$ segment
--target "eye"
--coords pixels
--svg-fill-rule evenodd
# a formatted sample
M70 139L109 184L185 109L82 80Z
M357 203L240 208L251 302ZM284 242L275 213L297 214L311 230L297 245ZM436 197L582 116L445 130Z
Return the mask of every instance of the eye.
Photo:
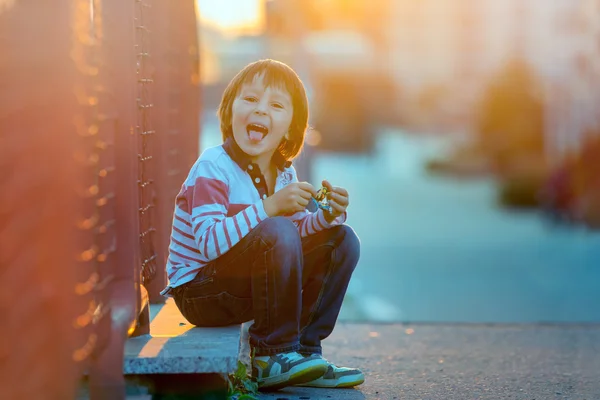
M285 107L281 104L276 102L271 104L273 105L272 106L275 108L279 109L283 109Z
M257 101L257 98L253 96L248 96L244 97L244 100L253 103Z

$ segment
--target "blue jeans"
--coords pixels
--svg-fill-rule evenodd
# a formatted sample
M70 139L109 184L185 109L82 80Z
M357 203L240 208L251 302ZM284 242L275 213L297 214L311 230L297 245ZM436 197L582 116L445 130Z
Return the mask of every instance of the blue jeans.
M335 325L352 274L357 264L360 253L360 242L354 231L347 225L336 226L302 239L295 225L285 217L273 217L265 220L226 253L200 270L194 280L174 289L175 302L185 318L196 326L223 326L255 320L249 330L250 344L256 355L270 355L283 352L296 351L322 354L321 341L330 335Z

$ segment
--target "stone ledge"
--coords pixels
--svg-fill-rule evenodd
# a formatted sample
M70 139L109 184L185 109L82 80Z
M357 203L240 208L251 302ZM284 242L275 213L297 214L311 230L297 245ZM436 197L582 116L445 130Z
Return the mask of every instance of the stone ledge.
M219 328L199 328L189 324L181 314L172 299L168 299L165 304L150 305L150 334L140 336L128 339L125 346L124 369L124 375L154 374L214 373L229 373L234 372L237 366L241 332L240 325L236 325Z

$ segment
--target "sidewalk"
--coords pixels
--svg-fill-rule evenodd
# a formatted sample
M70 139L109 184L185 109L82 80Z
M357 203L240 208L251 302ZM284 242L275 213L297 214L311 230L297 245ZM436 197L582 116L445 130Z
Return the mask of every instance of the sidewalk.
M324 356L340 365L361 367L366 375L366 382L356 389L322 390L318 389L290 388L274 393L261 395L261 399L297 400L302 399L399 399L442 399L446 400L485 399L548 399L591 400L600 399L600 324L591 326L575 325L449 325L351 324L338 324L331 337L324 342Z
M339 323L330 338L324 342L324 356L341 366L361 367L367 379L364 384L354 389L339 389L287 388L277 392L260 394L261 400L310 400L325 399L356 400L361 399L434 400L500 399L523 400L600 400L600 325L471 325L371 324ZM132 392L131 400L150 400L150 396L134 396Z

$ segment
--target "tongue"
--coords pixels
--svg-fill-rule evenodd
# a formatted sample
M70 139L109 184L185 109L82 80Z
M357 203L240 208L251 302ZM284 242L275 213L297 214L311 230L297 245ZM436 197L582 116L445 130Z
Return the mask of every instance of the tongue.
M251 140L255 141L259 141L262 140L263 136L264 135L260 132L252 130L249 131L249 136Z

